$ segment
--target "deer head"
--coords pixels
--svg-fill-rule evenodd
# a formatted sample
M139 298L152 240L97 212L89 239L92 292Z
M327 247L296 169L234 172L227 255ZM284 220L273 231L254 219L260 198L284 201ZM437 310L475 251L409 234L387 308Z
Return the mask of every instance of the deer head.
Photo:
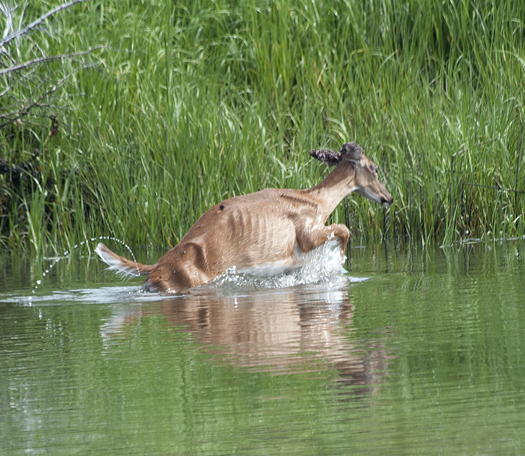
M347 167L349 163L355 171L353 183L353 191L355 191L360 195L380 204L387 209L392 204L393 198L379 179L378 174L378 167L369 158L365 156L363 150L358 144L353 142L344 144L340 152L328 150L311 150L310 155L330 166L343 165Z

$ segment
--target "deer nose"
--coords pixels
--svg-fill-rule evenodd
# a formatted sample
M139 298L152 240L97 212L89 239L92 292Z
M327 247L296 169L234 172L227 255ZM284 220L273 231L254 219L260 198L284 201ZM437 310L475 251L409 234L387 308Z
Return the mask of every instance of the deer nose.
M384 208L388 208L393 202L393 197L391 196L388 198L386 198L382 197L381 200L382 205Z

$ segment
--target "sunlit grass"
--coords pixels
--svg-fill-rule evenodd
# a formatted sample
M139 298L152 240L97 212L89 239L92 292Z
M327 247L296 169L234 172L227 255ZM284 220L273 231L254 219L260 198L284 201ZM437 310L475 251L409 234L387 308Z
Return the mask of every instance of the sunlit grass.
M486 4L465 0L442 3L433 1L373 2L252 1L187 0L174 2L91 1L57 18L51 25L55 33L36 37L54 54L104 44L104 68L76 73L62 100L69 108L55 112L61 123L61 136L49 139L38 161L44 173L56 182L51 190L40 183L21 203L30 215L14 220L8 213L10 235L3 225L2 244L15 246L27 244L36 249L58 249L92 236L112 235L132 244L146 244L161 250L177 243L201 213L222 199L271 186L301 188L316 184L328 171L325 166L311 160L307 151L320 147L338 149L344 142L356 140L382 168L381 176L396 201L385 215L382 208L356 196L335 211L332 220L348 223L357 239L407 239L446 242L469 237L523 235L523 211L525 187L523 142L525 61L525 9L516 2ZM42 145L47 132L32 132L27 118L26 141L2 131L1 142L14 161ZM37 1L29 11L44 10L57 3ZM53 192L52 202L43 194Z

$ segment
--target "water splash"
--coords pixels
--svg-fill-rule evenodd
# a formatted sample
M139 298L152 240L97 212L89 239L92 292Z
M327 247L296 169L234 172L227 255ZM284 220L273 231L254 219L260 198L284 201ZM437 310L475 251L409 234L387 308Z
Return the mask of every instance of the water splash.
M220 289L226 293L259 289L278 289L302 285L324 283L330 287L356 281L367 280L349 276L343 265L346 258L341 253L338 240L331 240L304 255L303 265L299 268L271 275L265 276L244 273L232 268L207 285L199 288L203 291L210 288L216 291ZM122 241L113 237L102 236L88 239L74 246L73 249L77 249L90 242L109 240L117 242L124 246L130 253L135 263L137 259L130 247ZM33 295L56 264L69 255L70 251L65 251L62 256L54 259L52 263L42 275L42 279L37 281L32 291ZM146 293L153 299L165 299L166 295L155 293ZM133 289L138 299L143 300L145 296L141 289ZM83 300L78 293L73 295L72 300ZM92 293L87 293L89 300L93 299ZM29 305L32 306L32 297L29 297ZM40 298L35 297L34 302L39 302ZM103 290L107 301L107 290ZM195 289L195 293L200 293ZM123 297L119 295L118 299Z
M91 242L108 241L114 241L124 246L130 253L132 257L134 262L137 263L134 253L130 247L124 242L117 238L108 236L100 236L87 239L79 243L74 245L72 250L76 250L87 244ZM37 290L42 283L45 278L60 261L65 258L69 256L71 252L66 249L62 255L56 258L52 262L42 275L42 279L36 281L36 285L32 288L32 294L35 294ZM138 267L137 268L137 273L136 277L139 277L140 275Z
M349 280L343 265L346 258L341 255L341 251L337 240L333 240L325 243L312 251L305 254L303 265L299 268L283 272L269 276L262 276L240 272L235 268L231 268L212 282L209 286L213 287L228 288L284 288L298 285L318 283L323 282L329 284L340 284Z

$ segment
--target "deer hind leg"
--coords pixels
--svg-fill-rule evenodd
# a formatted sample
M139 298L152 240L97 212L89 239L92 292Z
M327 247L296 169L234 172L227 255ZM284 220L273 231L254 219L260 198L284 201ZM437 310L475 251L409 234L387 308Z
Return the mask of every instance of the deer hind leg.
M297 233L297 241L300 248L304 253L311 251L327 241L332 239L336 239L339 241L341 250L343 255L345 254L347 243L349 239L350 233L349 229L343 224L333 224L329 226L322 225L314 229L304 230Z
M205 246L199 242L187 241L179 244L160 259L156 267L149 277L144 287L150 291L156 291L170 293L180 293L185 292L191 288L203 285L213 279L215 276L209 272Z

